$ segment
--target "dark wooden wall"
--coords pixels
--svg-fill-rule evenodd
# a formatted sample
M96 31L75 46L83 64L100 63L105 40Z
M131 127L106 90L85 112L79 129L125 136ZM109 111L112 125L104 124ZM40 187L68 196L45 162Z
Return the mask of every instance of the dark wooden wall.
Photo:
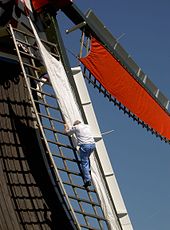
M34 119L31 112L30 102L28 99L28 92L22 77L18 77L20 72L16 64L12 64L0 61L1 76L0 77L0 230L39 229L68 230L72 229L71 225L60 203L52 184L46 169L37 139L34 124Z

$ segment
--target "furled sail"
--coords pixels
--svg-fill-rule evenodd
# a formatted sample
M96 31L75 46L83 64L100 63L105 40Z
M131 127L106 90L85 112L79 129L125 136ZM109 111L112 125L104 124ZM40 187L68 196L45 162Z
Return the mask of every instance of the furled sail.
M61 110L66 122L70 125L73 125L74 121L78 119L79 120L83 120L78 106L75 99L74 94L67 77L66 73L60 59L59 61L50 54L43 45L40 40L37 33L31 20L30 19L30 23L32 27L41 56L42 59L46 67L49 78L57 97ZM119 225L117 221L117 218L110 201L107 195L106 189L103 183L102 184L103 179L94 153L91 157L91 161L92 179L97 191L101 204L104 213L108 222L110 229L115 230L120 230Z

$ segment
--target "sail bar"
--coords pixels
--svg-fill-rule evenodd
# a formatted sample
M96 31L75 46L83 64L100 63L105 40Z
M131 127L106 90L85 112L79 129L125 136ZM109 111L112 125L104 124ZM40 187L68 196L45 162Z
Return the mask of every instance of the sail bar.
M83 75L81 69L81 67L75 67L73 68L72 69L73 75L75 82L79 95L81 103L84 112L88 123L92 128L96 143L96 148L98 159L100 163L100 167L102 168L102 175L106 184L105 188L103 187L106 191L104 191L103 192L101 183L97 183L95 184L101 187L97 189L97 191L103 193L98 196L102 199L106 193L109 198L110 196L110 201L112 204L115 210L118 219L123 230L132 230L133 228L129 217L122 197L117 182L116 177L114 172L104 143L97 120L89 94L87 89ZM93 170L92 172L92 178L95 178L95 175L93 175ZM106 202L107 199L103 200ZM107 203L104 205L108 205Z
M82 29L86 35L87 36L91 35L101 42L104 46L116 59L120 61L123 66L131 73L133 77L137 79L141 84L164 109L168 111L170 102L168 99L156 86L143 71L131 57L119 43L120 36L117 40L102 22L94 13L90 8L87 13L85 15L78 9L74 3L67 7L61 10L77 25L83 25L84 22L84 27L80 27L81 31ZM69 30L70 31L73 29Z
M170 119L169 115L166 110L162 107L158 103L140 83L127 71L115 57L111 55L101 43L92 36L91 43L91 50L87 57L79 58L82 63L92 74L101 84L105 89L121 103L125 106L134 114L140 119L147 124L159 134L169 140L170 140Z

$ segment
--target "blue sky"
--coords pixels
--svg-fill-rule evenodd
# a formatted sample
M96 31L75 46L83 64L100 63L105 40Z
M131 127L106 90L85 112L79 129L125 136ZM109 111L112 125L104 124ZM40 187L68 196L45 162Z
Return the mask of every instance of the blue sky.
M108 135L104 136L105 143L123 198L133 225L135 230L165 230L169 229L169 223L170 211L169 207L170 201L170 145L163 142L141 127L139 126L110 103L91 86L88 85L89 91L100 127L102 132L114 129L115 131ZM124 34L120 40L120 43L142 69L162 92L170 99L170 75L169 71L170 61L170 15L169 11L170 7L170 0L157 1L149 0L138 1L132 0L121 0L117 1L111 0L100 1L96 0L75 0L74 2L82 12L86 12L90 7L98 17L102 20L104 24L112 33L117 38ZM76 31L68 35L64 34L64 30L70 28L73 24L65 19L62 13L58 13L58 19L62 29L63 37L66 48L75 54L79 53L79 45L80 33ZM73 67L78 64L77 60L70 54L70 62Z

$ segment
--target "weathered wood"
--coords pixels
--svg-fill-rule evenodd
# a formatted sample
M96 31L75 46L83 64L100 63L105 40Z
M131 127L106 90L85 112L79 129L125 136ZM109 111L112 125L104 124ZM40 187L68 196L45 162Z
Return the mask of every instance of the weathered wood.
M0 79L0 160L0 230L42 229L61 229L68 230L73 229L57 196L46 169L36 134L38 128L35 128L33 115L31 111L31 104L29 100L28 93L23 79L19 74L20 71L16 65L7 63L0 61L1 74L3 72Z

